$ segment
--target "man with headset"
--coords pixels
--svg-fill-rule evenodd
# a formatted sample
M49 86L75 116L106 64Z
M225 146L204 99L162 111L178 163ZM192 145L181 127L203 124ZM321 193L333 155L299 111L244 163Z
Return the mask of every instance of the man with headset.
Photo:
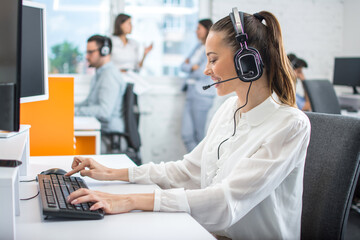
M75 104L75 116L92 116L97 118L101 123L101 127L102 131L123 132L124 130L124 122L122 114L122 101L126 86L126 83L123 79L121 74L111 61L111 56L112 44L111 39L105 36L97 35L92 35L87 41L87 47L86 58L89 64L89 67L96 67L96 73L92 80L89 93L86 99L82 102L78 104ZM105 151L108 141L104 135L102 138L102 152L107 152Z

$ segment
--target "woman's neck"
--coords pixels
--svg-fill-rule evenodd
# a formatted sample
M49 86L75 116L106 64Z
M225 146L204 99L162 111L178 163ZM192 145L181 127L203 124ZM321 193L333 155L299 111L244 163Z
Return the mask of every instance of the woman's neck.
M120 35L119 37L123 43L125 45L126 45L128 41L125 34Z
M267 82L263 81L262 82L260 78L259 80L252 82L250 90L248 96L248 100L246 105L245 106L248 88L250 85L250 83L244 83L244 85L249 86L241 89L242 90L237 91L238 101L238 107L245 105L240 111L244 113L249 111L263 102L271 95L271 92Z

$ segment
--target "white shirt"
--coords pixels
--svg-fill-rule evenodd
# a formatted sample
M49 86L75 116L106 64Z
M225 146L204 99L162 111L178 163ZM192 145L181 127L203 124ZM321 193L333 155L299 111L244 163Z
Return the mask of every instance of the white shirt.
M218 144L233 134L233 115L237 107L237 96L229 98L218 110L210 124L208 132L203 141L180 161L163 163L156 165L152 163L129 169L129 178L131 182L142 183L156 183L163 189L170 190L155 190L154 211L165 211L169 212L184 211L189 213L210 232L236 239L300 239L301 214L302 210L303 175L306 152L310 137L310 123L306 115L298 109L279 103L275 94L262 103L246 113L238 114L236 134L220 146L220 160L217 159Z
M139 66L138 65L140 60L139 57L139 45L136 41L132 39L128 39L128 41L126 45L123 43L119 36L113 36L111 37L112 43L112 51L111 55L112 57L112 61L118 69L134 70L138 70Z

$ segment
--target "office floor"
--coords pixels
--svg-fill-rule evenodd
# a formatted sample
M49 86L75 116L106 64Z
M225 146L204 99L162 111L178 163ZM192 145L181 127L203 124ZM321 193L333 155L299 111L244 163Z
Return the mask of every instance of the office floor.
M351 209L350 212L346 230L345 235L345 240L359 240L360 238L360 213L356 212L355 210Z

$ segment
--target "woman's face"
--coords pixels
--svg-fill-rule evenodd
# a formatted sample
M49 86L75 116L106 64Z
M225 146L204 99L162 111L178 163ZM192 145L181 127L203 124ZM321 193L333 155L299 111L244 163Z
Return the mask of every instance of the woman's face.
M231 48L223 43L223 33L210 31L205 43L208 62L205 69L204 74L210 76L213 81L217 82L236 77L237 75L235 68L233 59L234 55ZM214 85L217 89L217 93L219 96L223 96L235 91L243 85L239 78L234 80Z
M202 25L199 23L197 27L196 34L197 34L197 38L202 42L205 43L205 42L207 35L208 30Z
M127 20L120 25L120 27L123 33L124 34L126 35L131 33L132 29L132 27L131 18L128 18Z

